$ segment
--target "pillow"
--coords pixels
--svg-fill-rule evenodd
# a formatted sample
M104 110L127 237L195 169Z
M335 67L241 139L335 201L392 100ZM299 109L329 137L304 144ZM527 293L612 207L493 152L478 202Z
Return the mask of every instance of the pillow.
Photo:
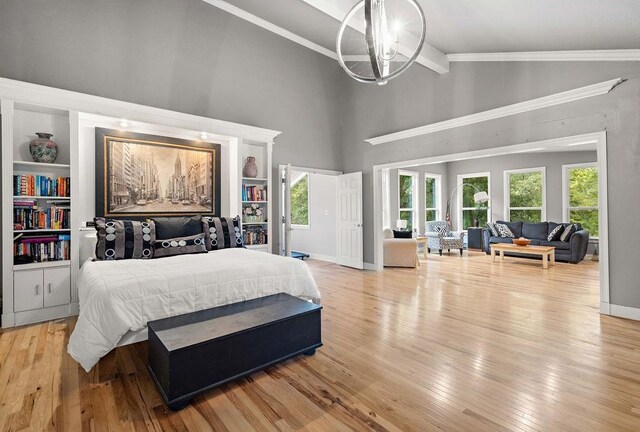
M486 225L487 227L490 231L492 236L497 237L499 236L499 234L494 223L487 222Z
M153 242L153 252L154 258L173 256L177 255L201 253L206 253L207 251L205 244L205 233L201 233L191 236L174 238L170 239L158 239Z
M233 247L244 247L240 218L241 217L237 216L235 218L225 217L201 217L201 230L205 233L206 246L207 250L216 250Z
M563 225L558 225L550 232L547 238L548 241L558 241L563 233L564 227Z
M435 233L445 235L449 233L449 229L447 225L440 225L435 228L436 229Z
M495 227L500 237L507 238L512 238L516 237L514 235L507 225L502 223L497 223L496 222Z
M153 257L152 243L155 239L155 227L153 222L146 222L127 220L106 219L98 216L94 220L97 233L97 239L95 251L96 259L101 260L136 259L147 259Z
M576 226L573 224L569 224L565 226L560 238L561 241L565 242L569 241L572 234L576 232Z
M408 238L412 238L412 232L410 231L401 231L393 230L393 237L396 238L404 238L404 239Z
M203 232L201 224L201 215L191 217L187 216L179 217L159 217L150 219L154 222L156 231L156 237L158 240L167 239L174 239L180 237L186 237L195 235Z

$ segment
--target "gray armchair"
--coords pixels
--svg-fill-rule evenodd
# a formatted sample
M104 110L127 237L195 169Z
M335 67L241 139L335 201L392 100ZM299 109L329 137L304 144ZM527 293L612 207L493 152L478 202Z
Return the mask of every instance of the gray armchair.
M449 253L451 249L459 249L461 257L462 256L464 247L464 232L457 233L450 231L449 224L445 221L434 221L432 222L427 222L426 227L427 246L429 252L433 249L438 250L441 256L442 252L445 248Z

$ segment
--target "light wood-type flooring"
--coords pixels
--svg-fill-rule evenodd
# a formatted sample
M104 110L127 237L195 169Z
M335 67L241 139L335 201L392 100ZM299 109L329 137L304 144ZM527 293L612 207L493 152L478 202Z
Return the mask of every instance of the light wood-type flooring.
M474 252L461 258L452 252L451 256L431 254L418 269L388 269L383 272L359 271L313 260L307 261L323 296L323 345L313 357L299 357L197 397L193 404L180 412L167 411L145 369L146 342L117 349L111 375L104 359L89 375L66 354L66 343L76 320L72 318L3 331L0 338L0 431L36 430L247 431L339 430L414 431L640 431L640 322L598 315L598 263L588 261L575 265L561 263L545 271L538 261L511 258L492 264L487 256Z

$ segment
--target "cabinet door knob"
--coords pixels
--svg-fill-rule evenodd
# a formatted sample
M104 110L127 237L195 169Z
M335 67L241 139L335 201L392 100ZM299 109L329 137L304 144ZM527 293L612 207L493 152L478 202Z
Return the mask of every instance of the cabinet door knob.
M48 283L48 293L51 294L52 292L52 284L50 283Z
M36 284L35 287L35 294L36 296L39 295L39 286L40 288L39 284Z

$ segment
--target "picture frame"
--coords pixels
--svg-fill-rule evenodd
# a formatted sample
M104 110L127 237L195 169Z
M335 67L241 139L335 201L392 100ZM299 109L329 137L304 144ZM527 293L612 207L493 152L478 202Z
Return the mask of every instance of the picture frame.
M172 137L160 136L103 128L95 128L95 152L96 216L112 218L141 219L155 216L220 215L220 144L186 140Z

